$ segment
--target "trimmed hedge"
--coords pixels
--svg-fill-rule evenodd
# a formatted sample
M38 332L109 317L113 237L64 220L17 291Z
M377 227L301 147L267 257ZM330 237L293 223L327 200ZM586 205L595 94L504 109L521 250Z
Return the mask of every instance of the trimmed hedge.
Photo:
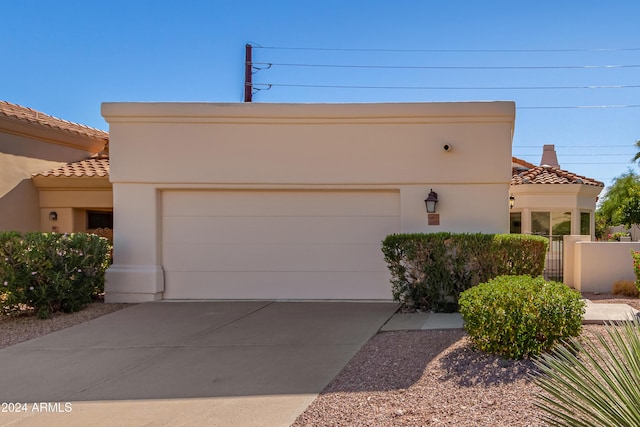
M499 275L521 275L540 276L543 271L548 242L546 238L539 236L512 234L460 234L443 232L430 234L396 234L387 236L382 243L382 251L391 273L392 293L394 299L407 305L440 311L456 311L459 293Z
M480 350L513 359L520 359L527 356L538 355L542 352L550 350L556 343L569 338L578 336L581 330L585 304L578 292L561 283L548 281L541 277L519 276L500 276L461 293L459 300L460 309L464 322L464 326L474 346Z
M3 313L10 313L25 305L34 308L39 318L48 318L56 311L73 312L82 309L92 300L93 296L104 291L105 270L109 266L111 245L107 239L92 234L80 233L73 234L0 232L0 303Z

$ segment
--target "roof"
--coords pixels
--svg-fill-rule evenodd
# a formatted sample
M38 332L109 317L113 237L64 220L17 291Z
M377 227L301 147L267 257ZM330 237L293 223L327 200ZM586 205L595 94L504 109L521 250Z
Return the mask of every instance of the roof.
M512 163L516 164L527 169L531 169L536 167L535 165L524 160L520 159L516 157L512 157Z
M0 118L7 118L21 122L39 125L45 127L56 129L61 131L98 139L108 142L109 137L108 133L98 129L57 118L35 110L5 101L0 101Z
M546 166L536 166L530 169L525 170L513 169L513 173L511 181L511 185L530 184L580 184L599 187L604 187L604 183L596 180L567 171L561 169L557 167L544 165Z
M109 157L103 157L99 158L97 157L66 164L60 167L46 171L33 174L33 176L54 177L109 177Z

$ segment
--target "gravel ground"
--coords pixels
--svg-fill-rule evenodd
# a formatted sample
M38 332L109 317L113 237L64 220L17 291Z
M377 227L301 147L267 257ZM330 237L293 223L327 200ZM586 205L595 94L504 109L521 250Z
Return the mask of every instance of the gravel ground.
M131 306L131 304L106 304L101 301L97 301L90 304L84 309L78 312L72 313L56 313L49 319L39 319L31 313L26 311L18 315L7 316L5 315L0 315L0 349L10 346L78 324L110 313L126 307Z
M544 426L539 417L541 412L532 405L539 390L529 377L537 372L531 360L513 361L474 351L464 330L380 332L369 341L294 423L295 427L308 426L470 426ZM584 294L595 303L626 303L640 310L640 300L603 294ZM586 336L605 331L601 325L586 325L582 332Z

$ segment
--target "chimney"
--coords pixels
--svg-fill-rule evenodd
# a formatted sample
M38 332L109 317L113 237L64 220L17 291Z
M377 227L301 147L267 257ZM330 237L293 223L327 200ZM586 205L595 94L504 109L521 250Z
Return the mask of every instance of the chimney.
M548 145L543 145L543 152L541 161L540 165L545 166L560 167L558 162L554 144Z

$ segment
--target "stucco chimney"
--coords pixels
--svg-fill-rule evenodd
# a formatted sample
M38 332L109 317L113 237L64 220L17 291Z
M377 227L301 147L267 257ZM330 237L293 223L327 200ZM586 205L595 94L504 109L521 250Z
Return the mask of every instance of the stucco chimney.
M543 152L541 161L540 166L547 166L560 167L557 158L554 144L548 145L543 145Z

